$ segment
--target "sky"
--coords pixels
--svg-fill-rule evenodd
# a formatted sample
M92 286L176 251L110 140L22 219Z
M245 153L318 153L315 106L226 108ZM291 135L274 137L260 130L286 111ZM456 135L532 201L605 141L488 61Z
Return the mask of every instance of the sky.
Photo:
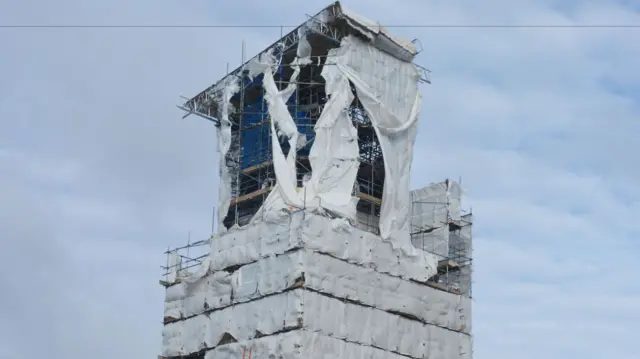
M181 119L180 96L193 96L240 63L243 39L248 53L253 55L280 37L281 28L69 27L65 25L282 25L284 32L327 5L329 1L301 1L93 0L0 0L0 141L0 359L147 358L160 354L164 290L159 284L165 248L210 235L212 207L217 199L217 156L213 124L195 117ZM351 9L389 26L400 36L420 39L423 49L415 62L432 70L432 85L422 85L423 102L412 170L414 188L447 178L462 179L466 203L474 211L474 355L476 359L528 358L639 359L637 343L640 314L640 271L636 264L640 255L640 143L636 137L640 130L640 28L579 27L583 25L640 25L639 0L612 1L528 0L447 1L421 0L374 1L350 0L343 3ZM570 27L471 27L467 25L561 25ZM405 25L457 25L461 27L409 27ZM7 25L62 27L11 27Z

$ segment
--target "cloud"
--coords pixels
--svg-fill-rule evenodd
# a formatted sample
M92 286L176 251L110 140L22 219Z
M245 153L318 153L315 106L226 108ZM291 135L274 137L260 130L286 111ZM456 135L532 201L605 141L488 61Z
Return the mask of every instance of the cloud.
M241 63L242 40L251 56L278 38L281 28L0 28L0 93L0 267L2 271L0 302L0 358L32 358L45 353L51 358L154 357L160 350L163 289L157 285L166 245L182 244L190 231L192 238L204 238L211 229L211 210L217 191L217 155L212 124L195 118L180 120L179 95L192 96ZM636 261L640 248L634 239L640 235L640 168L633 163L640 147L634 136L640 132L640 75L635 68L640 56L636 28L397 28L393 30L404 37L421 39L424 50L416 61L433 70L433 84L422 88L424 101L413 169L414 187L460 175L475 216L474 350L476 358L637 358L632 337L639 317ZM229 3L157 0L125 1L0 1L0 24L74 25L297 24L326 5L325 1L267 3L244 0ZM498 25L640 25L639 8L631 2L529 0L472 2L452 1L365 2L354 0L345 5L385 24Z

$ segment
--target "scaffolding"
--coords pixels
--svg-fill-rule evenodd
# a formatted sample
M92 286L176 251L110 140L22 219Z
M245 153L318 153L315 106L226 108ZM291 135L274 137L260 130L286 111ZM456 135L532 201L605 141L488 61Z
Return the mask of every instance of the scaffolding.
M158 282L163 286L167 287L179 281L179 278L191 274L200 267L205 260L210 254L210 245L213 237L206 239L193 242L189 238L186 245L174 248L169 247L164 253L166 257L166 264L161 266L162 272L162 279Z
M251 78L245 65L254 59L245 62L243 45L242 56L243 64L209 88L179 107L186 111L186 115L195 114L220 125L218 101L221 97L220 87L231 75L239 80L240 90L229 100L234 111L228 116L231 123L231 146L225 158L231 184L231 201L228 213L219 213L225 227L246 225L260 208L275 184L275 177L271 147L271 121L264 98L263 75ZM361 33L355 30L344 16L339 3L335 3L309 19L304 24L285 35L261 53L272 51L279 63L274 75L278 90L282 90L292 83L291 77L297 65L291 65L297 54L298 44L302 37L311 45L311 62L301 67L299 76L295 82L297 87L287 104L290 113L300 134L299 141L305 144L296 151L297 187L302 188L311 171L309 159L310 149L314 142L314 127L328 99L325 90L325 81L321 75L329 50L339 47L343 37L350 35L363 37ZM378 234L378 223L385 177L384 163L380 144L370 120L359 101L354 89L355 98L348 109L348 114L358 133L359 154L360 166L352 194L360 199L357 206L357 226ZM416 65L421 74L420 82L430 83L428 70ZM290 150L288 142L280 139L280 145L286 157Z
M411 239L414 247L435 255L438 259L437 274L429 279L427 284L433 288L472 298L472 234L473 216L471 211L462 210L459 219L454 219L448 208L449 202L413 201L412 206L428 204L433 206L436 210L443 209L446 213L446 220L426 225L411 225ZM189 239L186 245L174 248L169 248L165 251L166 259L166 265L161 266L163 279L158 282L162 285L167 287L179 282L181 277L187 277L195 273L210 254L211 244L215 239L215 235L207 239L193 242ZM374 233L377 229L377 223L368 227L362 225L366 219L359 219L360 223L359 228ZM299 212L305 212L305 207L286 214L290 217ZM281 236L291 235L288 229L276 235ZM446 240L439 242L438 237L446 236ZM443 234L436 234L439 230ZM165 320L172 321L171 317Z
M471 213L460 211L459 196L450 201L450 180L433 192L423 189L412 191L411 241L418 250L398 251L395 245L380 245L379 224L385 181L385 161L375 129L352 84L354 99L345 111L357 132L359 166L351 194L358 199L354 226L377 235L354 230L329 211L309 213L306 199L283 213L275 224L267 220L218 236L214 227L210 238L167 250L167 260L160 283L166 287L163 356L200 359L219 349L222 356L237 350L237 357L255 356L254 342L270 350L285 332L308 329L330 338L335 331L321 323L300 326L299 300L291 301L287 290L306 291L335 305L340 313L357 305L376 315L383 313L378 324L401 321L414 333L410 340L422 340L421 357L458 352L462 358L472 343L467 334L471 292ZM228 228L248 225L276 185L272 141L277 141L285 157L294 154L298 189L303 191L311 173L311 148L315 141L315 127L328 100L322 72L332 49L339 48L343 39L352 36L361 38L377 49L409 63L418 52L406 42L399 43L381 27L363 25L352 17L336 2L317 14L246 62L243 43L241 65L214 84L179 107L186 112L185 117L193 114L211 121L223 131L221 170L223 194L230 194L229 208L218 213L218 224ZM298 131L297 148L291 148L288 141L274 134L262 83L272 79L255 74L254 61L265 53L269 53L269 62L277 90L282 91L292 85L296 90L285 103ZM383 358L391 353L407 356L416 352L409 346L400 351L398 346L381 339L362 350L355 341L347 343L355 353ZM415 312L393 299L394 295L406 296L417 303L425 298L419 288L429 291L427 286L439 290L431 292L439 310ZM324 271L339 279L349 272L352 279L335 288L312 285L314 273L322 273L319 282L333 283ZM388 301L372 295L355 302L348 294L354 289L368 291L373 284ZM345 351L344 341L330 339L337 344L319 342L318 348L330 347L329 352ZM428 70L414 64L421 74L420 82L430 83ZM297 54L306 42L311 51L310 56ZM273 357L292 349L276 347ZM365 260L352 248L371 254ZM318 253L302 252L299 258L295 250L311 249ZM433 257L425 252L436 254L437 272L433 267ZM318 308L309 305L312 315L324 302L318 301ZM324 259L315 261L309 256L317 254ZM310 60L298 66L298 57ZM374 271L379 265L386 266L386 270ZM407 233L402 225L404 247ZM334 312L321 309L320 315ZM383 67L396 70L401 65ZM268 333L261 333L265 322ZM270 93L274 82L268 82ZM394 293L400 288L407 293ZM411 259L408 267L402 262ZM220 205L226 207L226 197ZM281 311L277 303L285 304Z
M472 272L473 268L472 239L473 213L469 210L465 210L460 207L461 200L459 184L447 179L443 182L434 184L412 192L411 242L417 248L435 255L438 259L438 274L430 279L428 284L435 288L462 295L472 297ZM453 188L458 190L454 195L450 193ZM423 191L422 195L416 194Z

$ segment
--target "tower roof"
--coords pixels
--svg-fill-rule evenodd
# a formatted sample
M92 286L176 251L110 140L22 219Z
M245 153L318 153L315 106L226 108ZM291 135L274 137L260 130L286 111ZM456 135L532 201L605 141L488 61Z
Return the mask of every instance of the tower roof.
M371 43L374 47L406 62L411 62L418 53L415 45L417 40L408 41L391 34L388 30L377 22L360 15L346 8L339 2L335 2L313 16L253 57L201 92L178 107L187 112L184 117L195 114L210 120L217 124L215 97L224 87L229 78L238 76L243 69L249 64L266 52L276 49L283 51L297 47L301 34L308 32L325 37L335 42L337 47L344 36L353 35ZM418 67L424 74L423 81L428 82L428 70Z

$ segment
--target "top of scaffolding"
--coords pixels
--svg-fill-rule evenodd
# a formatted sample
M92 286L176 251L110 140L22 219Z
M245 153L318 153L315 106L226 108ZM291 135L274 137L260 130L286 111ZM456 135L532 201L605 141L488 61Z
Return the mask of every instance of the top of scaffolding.
M410 41L404 40L393 35L385 28L378 23L361 16L347 9L337 1L321 11L281 38L212 85L178 107L186 112L183 118L195 114L219 125L217 117L215 98L219 96L219 92L223 89L227 79L232 76L239 77L242 71L246 71L247 65L256 60L263 54L273 50L285 51L297 45L300 38L301 33L310 32L330 39L339 43L342 38L348 35L357 36L369 42L376 48L404 61L411 62L420 51L415 45L421 45L417 39ZM421 82L430 83L429 70L416 65L421 74Z

